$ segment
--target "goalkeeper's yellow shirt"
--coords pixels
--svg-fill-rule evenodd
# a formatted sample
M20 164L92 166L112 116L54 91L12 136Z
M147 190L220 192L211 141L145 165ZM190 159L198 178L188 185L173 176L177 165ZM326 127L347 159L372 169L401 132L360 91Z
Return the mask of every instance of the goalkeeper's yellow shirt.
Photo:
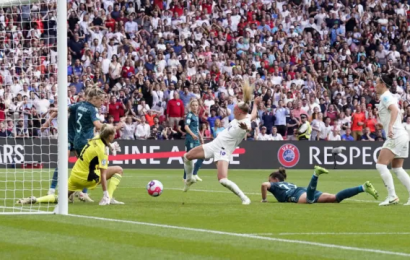
M71 174L80 179L90 181L99 181L100 174L99 169L107 169L108 165L108 153L109 155L108 145L101 139L97 137L97 138L90 140L86 146L84 147L73 168Z

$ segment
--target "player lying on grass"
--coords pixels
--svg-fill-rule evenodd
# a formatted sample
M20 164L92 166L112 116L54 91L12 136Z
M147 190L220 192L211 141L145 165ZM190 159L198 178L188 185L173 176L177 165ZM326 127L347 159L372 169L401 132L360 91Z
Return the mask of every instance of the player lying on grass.
M378 198L378 193L370 182L366 181L363 185L343 190L336 194L323 193L316 190L318 179L321 174L327 174L328 170L318 166L315 166L313 175L308 187L306 188L298 187L294 184L285 181L287 177L286 172L284 168L280 168L277 172L273 172L269 177L269 182L263 182L261 188L262 198L262 202L267 202L267 191L271 192L278 201L279 202L285 202L310 204L315 203L338 203L346 199L354 196L360 193L365 192L371 195L376 199Z
M118 166L108 166L108 151L111 149L110 144L114 139L116 131L112 125L103 124L100 135L90 140L81 152L79 158L75 164L68 181L68 196L71 203L73 200L73 192L80 191L85 188L90 189L95 189L100 183L103 191L103 197L99 204L99 205L120 204L125 204L114 199L113 194L121 180L123 173L123 169ZM38 198L32 197L18 200L17 204L50 203L57 203L57 196L53 195L49 195Z
M257 115L258 105L261 101L259 97L254 99L253 109L250 115L251 106L250 103L251 101L253 90L248 81L245 81L242 87L243 96L243 100L236 105L233 112L235 118L230 122L229 127L222 131L212 142L198 146L187 152L184 156L184 167L186 174L186 179L184 191L188 191L189 187L197 181L193 174L194 167L193 160L198 159L206 159L213 158L216 163L217 171L217 176L220 184L232 191L235 194L242 200L242 204L247 205L251 203L250 199L247 197L235 183L228 179L228 169L231 156L234 151L246 136L247 132L251 131L251 121L255 119Z

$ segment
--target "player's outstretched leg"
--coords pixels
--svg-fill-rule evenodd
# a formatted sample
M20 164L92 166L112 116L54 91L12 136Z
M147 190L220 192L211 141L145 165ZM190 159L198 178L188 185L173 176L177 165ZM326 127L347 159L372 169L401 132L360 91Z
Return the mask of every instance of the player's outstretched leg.
M186 175L186 179L185 186L183 190L185 192L189 191L190 186L196 182L196 178L194 177L193 176L193 168L194 170L193 160L198 159L204 159L205 157L204 149L202 145L194 148L186 153L183 157L184 164L184 168Z
M252 202L250 200L235 183L230 180L227 179L229 162L225 161L218 161L217 163L218 177L219 182L225 187L230 190L235 194L242 200L242 204L244 205L248 205Z
M348 198L355 196L360 193L365 192L371 195L376 199L378 199L378 193L372 184L368 181L367 180L364 184L356 187L345 189L341 191L336 194L336 201L339 202L340 202Z
M315 195L318 179L318 177L322 174L327 174L328 172L328 170L319 166L315 166L314 169L314 173L308 186L307 189L306 199L307 203L311 203L310 204L315 202Z
M57 186L58 180L58 167L56 167L54 172L49 191L48 190L48 195L50 195L55 194L55 190Z
M392 168L393 172L395 173L397 177L400 181L405 187L407 190L409 194L409 199L407 203L403 205L408 206L410 206L410 178L407 172L401 167L397 168Z
M52 194L51 195L47 195L39 198L32 196L28 198L19 199L16 203L19 204L24 205L28 204L45 203L56 203L58 202L58 198L56 195Z

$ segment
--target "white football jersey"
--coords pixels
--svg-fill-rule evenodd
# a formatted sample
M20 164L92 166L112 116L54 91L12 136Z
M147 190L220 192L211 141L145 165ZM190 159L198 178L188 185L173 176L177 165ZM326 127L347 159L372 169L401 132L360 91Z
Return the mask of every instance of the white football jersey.
M228 128L224 129L217 137L214 141L218 142L222 147L225 147L228 151L233 152L235 149L242 141L245 137L247 133L247 131L239 127L239 123L243 122L244 123L248 126L248 129L251 129L251 116L249 113L245 118L241 120L237 120L235 119L230 122Z
M391 113L389 109L388 109L390 105L394 105L397 106L398 110L398 115L395 122L394 121L393 130L394 134L396 134L400 132L405 132L407 133L402 123L402 114L399 108L398 101L393 95L390 91L387 91L381 95L380 98L380 104L375 106L378 108L379 117L379 121L383 126L383 127L386 132L386 136L387 134L388 128L390 123Z

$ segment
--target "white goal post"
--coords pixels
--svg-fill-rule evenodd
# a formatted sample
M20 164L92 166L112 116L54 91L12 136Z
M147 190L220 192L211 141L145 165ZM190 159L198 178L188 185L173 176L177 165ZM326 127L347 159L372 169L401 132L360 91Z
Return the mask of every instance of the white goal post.
M0 0L0 214L68 214L68 160L67 156L68 144L67 62L67 1L57 0ZM34 196L38 198L47 195L56 165L58 168L58 204L43 203L23 206L16 204L18 199ZM50 114L50 107L56 105L58 112L57 120L53 120L55 126L41 131L39 126L45 121ZM5 116L1 117L2 111Z

